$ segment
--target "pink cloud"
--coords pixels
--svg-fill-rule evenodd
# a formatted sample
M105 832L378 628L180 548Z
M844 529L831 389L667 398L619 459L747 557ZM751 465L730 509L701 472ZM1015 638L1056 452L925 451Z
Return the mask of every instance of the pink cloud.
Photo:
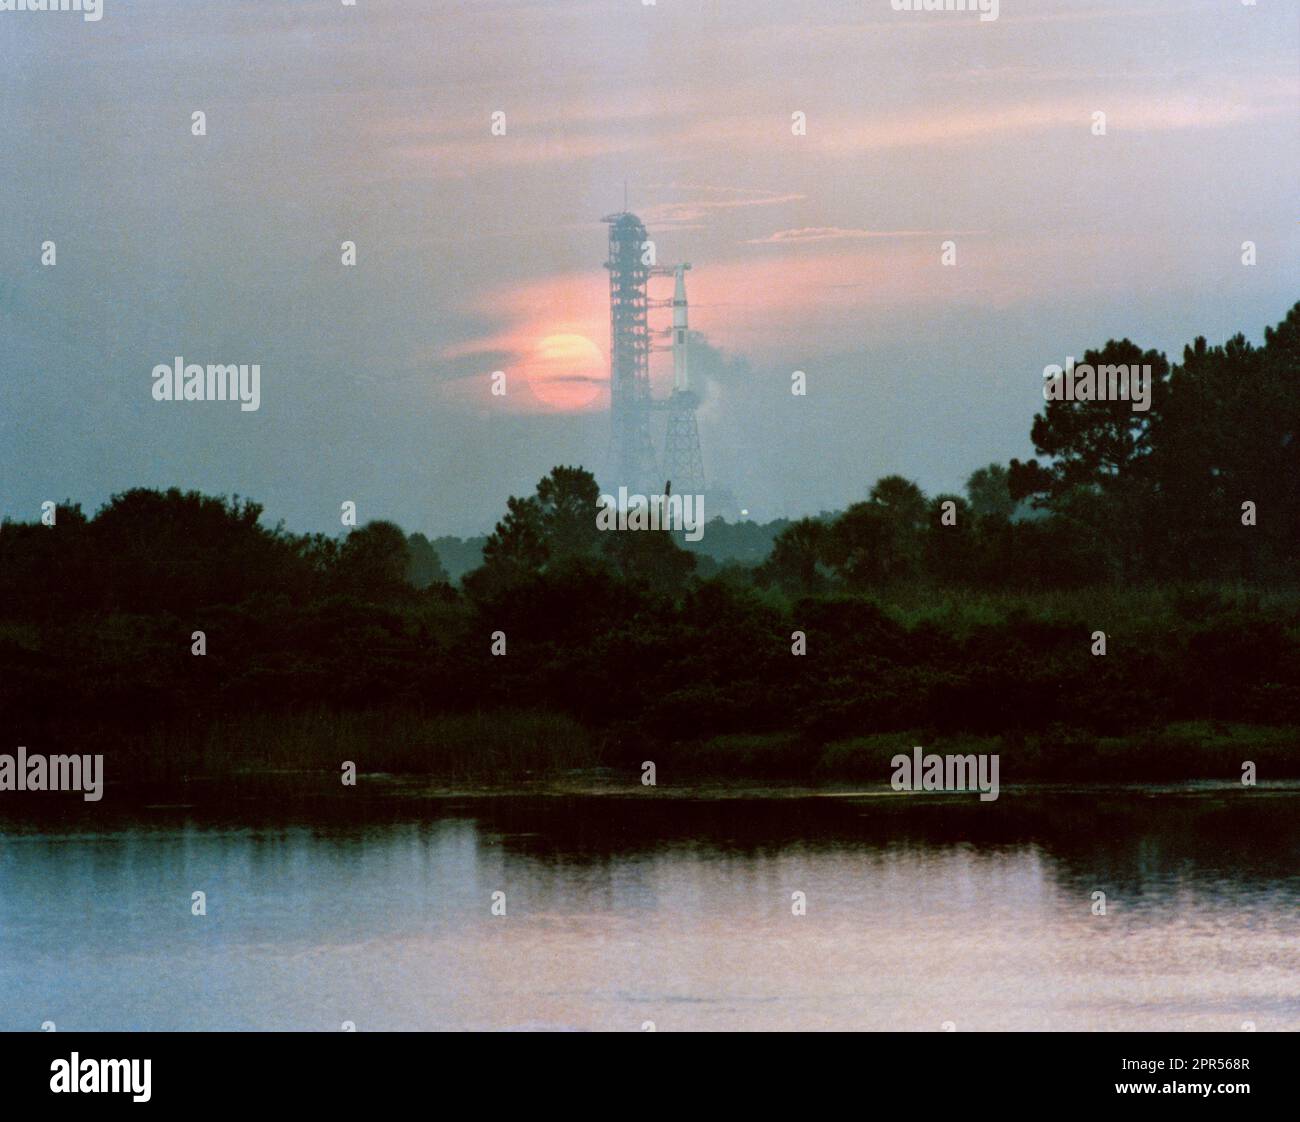
M805 228L781 230L760 238L747 239L745 244L764 245L780 245L803 244L815 242L920 237L949 237L957 235L972 235L976 231L888 230L879 231L833 227L805 227Z

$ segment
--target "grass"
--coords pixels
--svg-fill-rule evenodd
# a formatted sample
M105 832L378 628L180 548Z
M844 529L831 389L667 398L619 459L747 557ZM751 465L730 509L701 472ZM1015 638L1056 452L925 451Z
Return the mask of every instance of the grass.
M541 777L598 765L596 742L584 727L564 715L528 711L435 715L397 711L334 713L320 710L302 713L240 716L151 729L134 741L119 743L105 764L118 774L151 781L225 777L239 774L308 771L340 774L344 761L353 761L359 773L423 774L453 780L500 782Z
M869 734L816 745L787 734L718 737L693 745L676 747L670 755L671 766L700 776L777 777L813 782L887 783L893 773L892 758L919 745L929 754L999 754L1001 783L1240 780L1244 761L1255 762L1259 780L1300 777L1300 731L1295 728L1209 722L1185 722L1127 737L1097 737L1092 734L1061 728L1024 737L962 735L939 737L922 730Z
M568 773L606 767L621 776L638 776L642 760L654 760L661 778L736 782L776 779L810 785L825 783L887 784L893 772L892 758L917 746L935 754L999 754L1001 783L1240 780L1244 761L1255 763L1260 781L1300 776L1300 729L1258 725L1186 722L1121 738L1062 728L1018 736L936 735L926 730L872 733L821 743L787 732L717 736L703 740L659 743L640 741L631 750L561 714L527 710L439 715L392 711L337 713L318 711L266 715L248 714L154 727L135 736L82 728L41 744L28 740L29 751L103 752L109 782L169 784L191 780L298 774L339 777L344 761L353 761L359 774L387 773L490 786L556 778Z
M1281 620L1300 621L1300 587L1215 583L1180 585L1109 585L1031 593L998 591L950 590L922 586L893 588L876 600L883 611L897 622L911 628L922 622L937 623L958 634L976 626L1002 624L1018 612L1036 620L1121 620L1130 628L1167 625L1172 621L1197 620L1232 611L1260 612Z

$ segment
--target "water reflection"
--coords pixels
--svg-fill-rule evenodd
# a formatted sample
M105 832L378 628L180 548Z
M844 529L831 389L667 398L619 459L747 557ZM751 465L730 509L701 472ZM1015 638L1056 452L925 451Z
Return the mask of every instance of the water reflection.
M936 1030L949 1019L961 1029L1237 1029L1248 1019L1263 1029L1300 1029L1300 792L1148 791L1018 793L992 804L950 799L813 798L677 801L659 798L380 799L354 804L242 804L223 813L164 809L0 826L0 1028L32 1030L48 1019L67 1029L336 1029L347 1019L362 1029L597 1028L800 1029L839 1028ZM207 916L191 916L191 892L206 892ZM506 893L506 916L490 915L492 892ZM1092 915L1093 892L1106 893L1107 916ZM807 915L792 915L793 892L806 894Z

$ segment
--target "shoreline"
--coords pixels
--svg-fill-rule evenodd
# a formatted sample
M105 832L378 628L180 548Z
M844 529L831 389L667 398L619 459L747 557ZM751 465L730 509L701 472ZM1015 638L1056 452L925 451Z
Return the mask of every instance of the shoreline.
M475 804L571 801L668 805L720 803L821 804L828 808L868 805L890 811L985 808L976 788L954 791L894 790L887 781L871 787L834 780L814 785L798 781L762 781L751 778L700 778L671 785L642 786L636 776L617 776L599 768L543 778L453 783L436 777L375 773L361 776L356 787L333 786L334 777L313 771L248 771L227 777L195 777L176 783L129 781L108 786L101 801L85 803L77 792L0 793L0 821L111 817L117 813L228 812L233 809L281 807L300 813L314 808L334 819L351 802L362 808L404 809L422 804ZM1032 781L1004 785L988 810L995 814L998 803L1020 804L1081 799L1217 800L1300 796L1300 776L1263 780L1249 787L1231 779L1195 778L1177 781L1128 780Z
M1300 778L1300 726L1204 720L1170 722L1116 736L1066 725L992 733L917 726L825 738L788 728L657 739L630 725L591 725L545 709L509 709L461 713L423 713L407 708L236 713L175 720L139 727L89 722L54 722L9 731L6 752L23 746L28 754L103 754L110 780L221 779L250 772L337 773L346 761L360 774L422 775L460 780L508 782L588 771L638 771L651 761L661 776L688 776L695 780L806 780L817 786L829 781L873 783L891 776L893 756L920 748L931 754L999 754L1007 779L1045 781L1186 779L1192 771L1204 778L1240 778L1243 763L1254 762L1260 778Z

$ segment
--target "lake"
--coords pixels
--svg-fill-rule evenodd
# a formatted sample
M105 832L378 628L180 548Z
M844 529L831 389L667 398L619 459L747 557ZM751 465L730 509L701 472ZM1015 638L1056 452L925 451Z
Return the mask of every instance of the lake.
M303 802L255 798L221 806L114 809L112 795L93 807L68 801L58 821L17 816L11 795L0 828L0 1029L33 1031L49 1020L63 1030L327 1030L573 1030L818 1030L1071 1030L1300 1029L1300 788L1192 787L1006 790L994 804L968 797L771 791L675 798L662 788L599 794L426 797L401 794ZM206 893L206 916L190 914L193 892ZM1106 915L1095 914L1094 892L1105 892ZM795 915L794 893L804 893L807 914ZM494 893L504 893L504 915L493 915Z

